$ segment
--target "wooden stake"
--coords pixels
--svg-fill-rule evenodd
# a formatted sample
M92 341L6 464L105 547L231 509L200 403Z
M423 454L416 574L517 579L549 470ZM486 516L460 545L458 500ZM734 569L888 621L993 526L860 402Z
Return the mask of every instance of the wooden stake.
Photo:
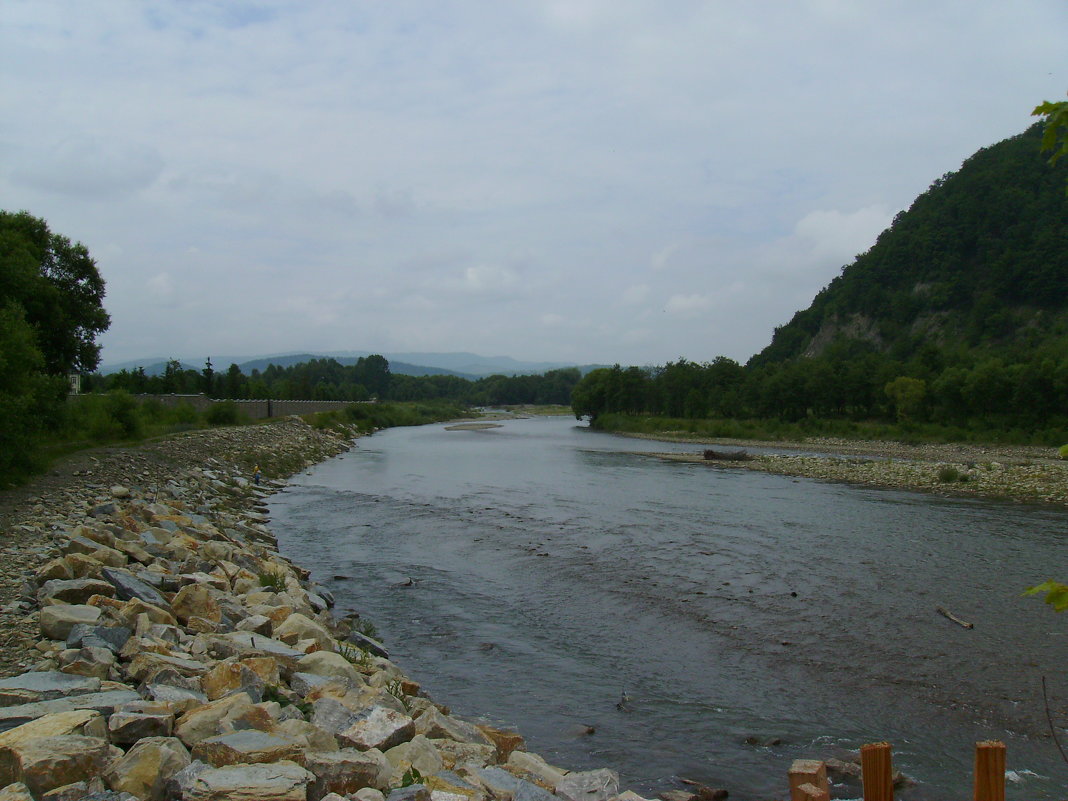
M974 801L1005 801L1005 785L1006 747L1004 743L999 741L986 741L975 743Z
M794 760L789 770L789 780L791 795L791 801L827 801L829 797L829 787L825 763L815 760Z
M891 751L891 745L885 742L863 745L861 749L861 762L863 778L863 801L893 801L893 777Z

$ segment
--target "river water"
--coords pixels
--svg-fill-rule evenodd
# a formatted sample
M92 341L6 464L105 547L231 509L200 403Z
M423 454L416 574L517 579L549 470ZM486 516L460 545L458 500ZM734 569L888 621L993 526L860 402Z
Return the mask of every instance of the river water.
M532 751L571 769L615 767L626 785L647 795L676 785L679 777L729 789L734 799L782 798L789 764L795 758L844 757L865 742L891 741L896 767L920 782L899 797L939 801L970 796L973 742L1000 738L1008 745L1009 799L1061 799L1068 796L1068 771L1048 733L1040 679L1047 677L1053 714L1065 741L1068 722L1068 615L1057 615L1021 589L1052 576L1068 576L1068 514L1060 510L875 490L655 458L641 452L699 449L695 446L647 442L595 432L567 417L507 421L495 429L449 431L442 425L387 430L360 440L354 450L295 477L270 503L280 548L334 593L340 606L374 620L394 661L455 713L520 730ZM976 626L968 631L934 612L939 605ZM859 797L859 787L847 783L835 788L839 797Z

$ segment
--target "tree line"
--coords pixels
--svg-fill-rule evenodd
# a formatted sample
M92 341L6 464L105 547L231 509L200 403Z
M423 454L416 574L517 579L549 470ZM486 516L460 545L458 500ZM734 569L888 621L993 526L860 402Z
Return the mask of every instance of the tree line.
M682 359L652 368L613 366L592 371L575 387L571 406L577 417L589 416L594 426L604 425L605 415L650 416L687 420L760 420L813 425L823 422L875 423L896 426L904 436L933 425L941 438L966 440L980 438L1049 445L1068 443L1068 353L1053 345L1037 352L1027 361L1013 362L994 356L972 354L953 360L934 347L921 350L914 358L903 362L856 342L842 342L819 356L778 363L742 365L724 356L701 364Z
M268 365L264 370L254 369L246 376L238 364L231 364L225 372L216 372L209 359L202 370L187 369L177 360L170 360L160 375L148 376L144 369L124 370L104 376L94 375L85 384L90 391L124 390L133 394L203 394L216 398L260 398L316 400L363 401L373 399L395 401L426 401L443 400L470 406L570 404L572 390L582 377L577 367L550 371L542 375L494 375L473 380L453 375L415 376L391 373L387 359L379 354L359 358L354 365L343 365L333 358L314 359L290 366Z

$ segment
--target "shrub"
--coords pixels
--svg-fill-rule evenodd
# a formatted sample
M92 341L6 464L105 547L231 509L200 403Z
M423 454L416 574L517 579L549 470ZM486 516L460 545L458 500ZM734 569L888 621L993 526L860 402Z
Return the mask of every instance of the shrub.
M969 481L969 475L965 472L959 470L953 466L945 466L939 469L938 476L938 480L943 483L955 483L953 482L965 483Z
M281 592L286 589L285 574L281 571L265 571L259 574L258 578L261 586Z
M236 404L231 399L213 403L205 413L205 420L210 425L233 425L239 423L239 410Z
M1064 444L1059 449L1059 455L1060 459L1064 460L1068 460L1068 444Z

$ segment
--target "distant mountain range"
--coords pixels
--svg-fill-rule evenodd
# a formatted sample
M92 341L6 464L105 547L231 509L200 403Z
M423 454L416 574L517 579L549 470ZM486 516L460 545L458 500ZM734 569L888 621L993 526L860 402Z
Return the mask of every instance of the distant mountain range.
M391 373L416 376L439 375L452 375L471 380L494 374L510 375L542 374L550 370L578 366L583 374L602 365L580 365L558 362L525 362L506 356L489 357L467 352L453 353L435 353L411 352L407 353L381 353L389 361ZM354 364L361 357L372 355L371 351L344 351L340 352L294 352L262 356L212 356L212 365L217 374L225 372L231 364L237 364L244 375L250 375L253 369L262 371L270 364L286 367L315 359L331 358L344 365ZM99 373L106 374L143 367L147 375L163 374L168 360L161 356L100 365ZM195 361L181 360L183 369L202 370L206 360Z

